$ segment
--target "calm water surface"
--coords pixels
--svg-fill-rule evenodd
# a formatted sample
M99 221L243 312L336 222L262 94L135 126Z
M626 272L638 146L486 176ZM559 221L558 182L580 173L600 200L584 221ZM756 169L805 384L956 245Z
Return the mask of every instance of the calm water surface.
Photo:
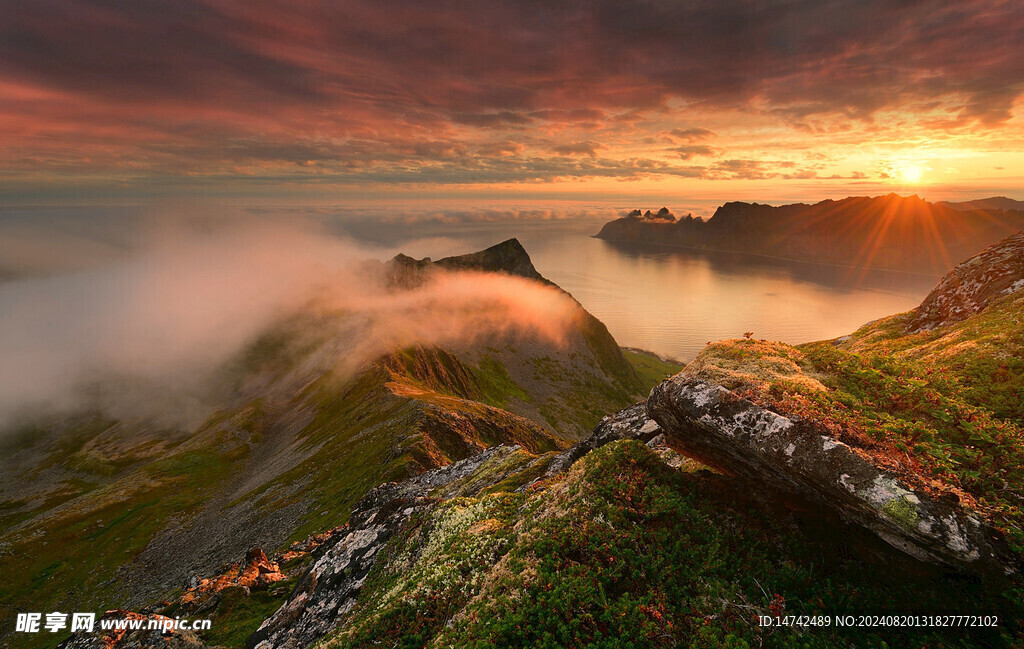
M757 338L778 340L793 344L842 336L872 320L915 307L938 281L938 277L784 261L755 256L630 246L592 238L601 222L564 224L487 224L443 229L443 235L426 230L403 234L422 238L408 242L409 255L437 257L478 249L512 236L518 237L542 274L573 294L588 310L604 322L621 345L639 347L682 360L691 360L708 341L738 337L751 330Z

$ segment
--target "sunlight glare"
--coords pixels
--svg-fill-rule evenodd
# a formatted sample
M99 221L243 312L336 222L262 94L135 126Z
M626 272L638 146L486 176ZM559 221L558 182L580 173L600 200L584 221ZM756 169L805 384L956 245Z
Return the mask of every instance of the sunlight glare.
M901 180L907 183L913 184L918 183L922 180L924 173L924 169L918 165L909 165L899 169L899 175Z

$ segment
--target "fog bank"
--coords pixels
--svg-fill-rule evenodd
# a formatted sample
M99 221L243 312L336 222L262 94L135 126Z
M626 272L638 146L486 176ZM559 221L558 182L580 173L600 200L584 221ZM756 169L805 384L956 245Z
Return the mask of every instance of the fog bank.
M564 336L565 327L578 312L575 303L558 291L520 278L472 273L441 273L414 291L386 291L380 273L368 272L366 260L389 257L394 251L368 248L327 233L311 223L248 218L186 223L171 220L151 222L131 247L87 264L68 257L66 247L54 273L18 277L0 285L0 427L31 417L96 406L94 398L107 385L117 385L117 401L137 415L159 417L177 425L204 412L207 383L221 367L276 321L301 309L322 308L349 313L361 323L358 333L343 342L345 364L355 365L392 348L414 344L452 344L512 331L525 332L558 344ZM94 246L78 248L95 254Z

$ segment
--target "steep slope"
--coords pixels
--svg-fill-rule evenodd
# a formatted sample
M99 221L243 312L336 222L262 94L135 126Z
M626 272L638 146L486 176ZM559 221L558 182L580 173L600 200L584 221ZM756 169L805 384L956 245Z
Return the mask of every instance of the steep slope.
M634 401L646 387L603 326L577 304L578 312L567 324L564 343L556 344L523 331L502 332L483 343L468 341L445 350L431 345L397 348L353 368L347 352L366 324L349 313L318 309L293 315L256 341L224 371L222 406L196 429L168 429L148 421L116 420L94 412L31 427L3 437L2 522L0 613L3 633L10 633L15 610L96 610L140 606L169 592L195 573L208 574L254 545L276 548L344 522L352 506L372 487L466 458L496 444L517 444L535 454L556 450L581 437L602 415ZM511 255L484 252L453 262L461 271L514 273L522 277L532 265L517 241ZM31 646L47 646L46 635L18 638ZM414 287L394 286L391 291L410 292ZM555 291L546 281L525 275Z
M555 434L573 440L583 438L603 415L616 410L633 395L643 394L649 388L626 357L605 326L566 293L541 276L518 241L510 239L478 253L432 261L428 257L419 261L399 254L387 264L385 271L391 286L418 287L437 273L454 270L484 270L518 276L544 283L561 292L576 305L569 334L562 345L544 345L535 340L521 340L501 335L492 336L485 347L450 345L455 354L476 364L485 364L507 373L509 380L529 394L529 399L513 393L501 406L549 427Z
M677 219L666 211L648 216L635 212L629 216L607 223L596 236L611 241L751 253L798 260L876 268L897 269L942 275L956 263L1024 227L1024 213L983 205L930 203L916 196L904 197L890 194L877 197L851 197L836 201L828 200L811 205L795 204L776 207L767 205L732 202L721 205L710 220L689 217Z

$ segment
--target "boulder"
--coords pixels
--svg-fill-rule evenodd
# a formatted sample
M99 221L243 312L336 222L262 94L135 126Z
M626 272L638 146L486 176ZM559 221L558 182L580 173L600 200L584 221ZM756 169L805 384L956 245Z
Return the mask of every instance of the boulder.
M614 414L605 416L598 424L591 435L561 453L549 464L545 476L550 477L565 471L574 463L589 452L616 440L625 439L636 439L646 443L660 434L661 430L657 423L649 417L644 403L638 403Z
M769 488L796 496L836 510L846 520L865 527L895 547L916 558L948 566L964 572L1000 575L1011 572L1012 560L1000 537L978 514L961 506L955 498L938 497L913 489L893 473L877 465L867 453L838 441L813 421L786 417L761 407L719 385L681 374L662 383L653 390L647 402L648 415L659 425L671 447L710 466L757 483L758 488Z

